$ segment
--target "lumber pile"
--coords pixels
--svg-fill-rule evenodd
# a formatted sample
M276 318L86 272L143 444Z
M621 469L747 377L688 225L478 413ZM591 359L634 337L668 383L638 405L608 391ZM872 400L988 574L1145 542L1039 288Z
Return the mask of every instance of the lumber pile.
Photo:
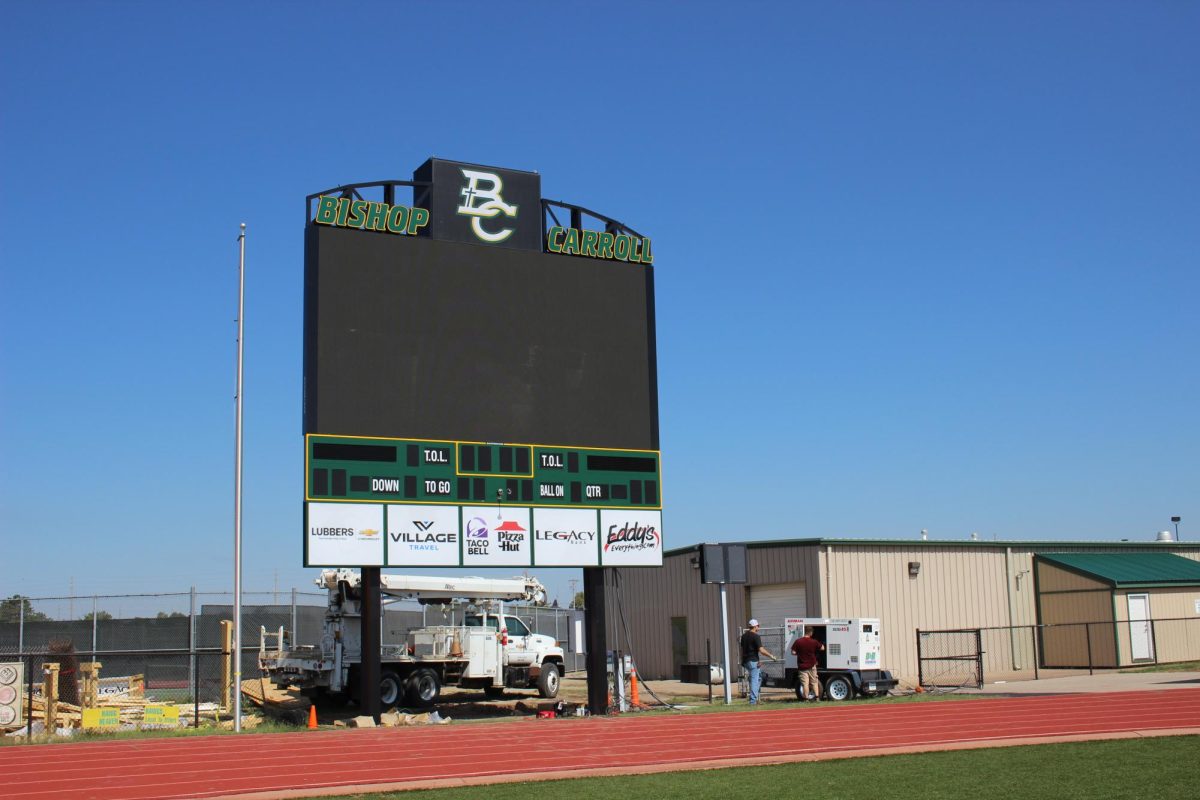
M302 695L294 688L285 689L277 686L267 677L243 681L241 688L243 696L262 709L265 715L302 726L307 720L312 701Z
M107 698L91 707L98 708L117 708L121 725L138 725L144 720L146 705L162 705L145 699ZM84 707L60 701L53 703L52 724L46 727L81 727ZM214 723L230 718L229 713L222 710L217 703L199 703L199 722L204 723ZM43 721L47 719L46 698L39 693L30 698L26 698L24 706L27 719L31 713L33 719ZM180 724L190 726L194 724L197 708L193 703L178 704Z

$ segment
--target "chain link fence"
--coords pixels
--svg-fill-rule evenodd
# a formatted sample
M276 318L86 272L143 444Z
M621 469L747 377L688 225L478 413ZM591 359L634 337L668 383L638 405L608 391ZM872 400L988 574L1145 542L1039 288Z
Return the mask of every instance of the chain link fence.
M0 601L0 661L24 661L41 682L44 663L59 663L55 651L69 650L76 663L101 662L102 692L115 691L128 684L118 679L136 677L148 700L193 704L218 703L228 708L229 646L222 623L233 618L232 593L192 592L35 598L11 597ZM286 646L319 645L323 632L328 593L295 590L243 593L241 670L244 680L258 679L259 633L285 631ZM555 638L563 649L567 671L583 670L582 610L506 604L506 611L522 618L533 632ZM469 607L459 604L427 605L407 600L386 603L380 625L384 645L405 643L410 629L435 625L460 624Z
M917 630L918 669L920 682L925 686L950 687L981 685L985 682L1030 680L1106 670L1200 661L1200 617L1125 620L951 630Z

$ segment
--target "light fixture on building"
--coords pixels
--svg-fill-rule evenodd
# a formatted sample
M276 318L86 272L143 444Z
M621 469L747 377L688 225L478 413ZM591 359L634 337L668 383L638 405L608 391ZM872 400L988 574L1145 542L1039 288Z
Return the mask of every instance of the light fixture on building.
M690 558L690 563L693 569L700 569L700 560L698 556L694 556Z
M919 575L921 567L921 562L911 561L908 564L908 573L910 578L915 578Z

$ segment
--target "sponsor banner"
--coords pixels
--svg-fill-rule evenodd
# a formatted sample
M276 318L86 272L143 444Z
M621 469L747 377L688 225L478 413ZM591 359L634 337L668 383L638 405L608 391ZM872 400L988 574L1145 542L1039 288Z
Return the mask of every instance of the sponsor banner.
M533 511L534 555L537 566L599 566L597 539L597 515L594 510L576 509L554 509L538 508Z
M398 505L387 507L387 565L392 566L460 566L460 508L456 506Z
M463 566L531 566L530 507L465 507L462 514Z
M144 715L142 723L142 727L161 726L179 727L179 707L174 705L147 705L144 709Z
M120 727L119 708L115 707L107 707L103 708L88 708L82 709L82 717L81 724L84 729L112 729Z
M621 509L604 509L600 511L601 566L661 566L663 549L661 511Z
M382 566L384 562L384 514L382 504L316 503L307 503L306 526L307 548L306 566Z

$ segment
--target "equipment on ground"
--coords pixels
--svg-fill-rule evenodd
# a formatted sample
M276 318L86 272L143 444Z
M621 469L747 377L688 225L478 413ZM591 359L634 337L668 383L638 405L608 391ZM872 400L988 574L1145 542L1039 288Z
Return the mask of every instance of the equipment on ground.
M482 689L490 696L498 696L507 688L535 688L543 698L555 698L564 669L563 651L553 638L531 632L522 619L504 613L503 601L543 602L546 590L534 577L505 579L380 575L381 593L396 599L415 599L424 604L466 600L477 609L464 615L463 625L433 626L410 630L404 644L381 647L380 699L383 706L430 707L437 699L443 685ZM307 694L353 695L359 684L357 673L360 663L361 574L351 570L323 570L315 582L330 593L320 645L284 647L282 635L270 650L266 639L279 634L262 632L259 657L261 670L277 685L298 687Z
M786 618L780 635L782 663L782 675L778 670L777 663L763 662L763 685L794 689L798 699L804 700L797 657L791 651L792 644L804 635L805 627L813 627L813 637L826 646L818 655L818 675L825 699L836 701L848 700L858 696L868 697L886 694L899 683L889 670L882 669L881 632L880 620L873 618L836 619L832 618ZM760 632L767 639L765 630Z

